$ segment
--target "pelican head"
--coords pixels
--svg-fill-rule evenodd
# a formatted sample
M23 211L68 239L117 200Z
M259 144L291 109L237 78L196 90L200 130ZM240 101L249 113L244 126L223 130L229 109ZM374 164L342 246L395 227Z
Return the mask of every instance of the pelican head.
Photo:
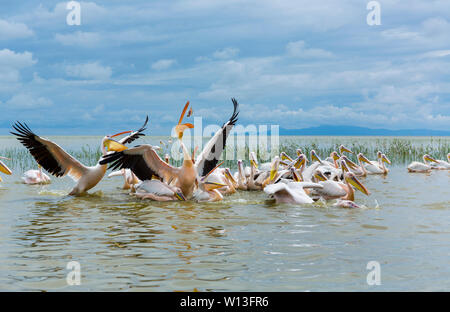
M339 160L339 156L337 152L335 151L333 151L330 155L331 158L336 161Z
M302 150L300 149L298 149L296 150L297 156L301 156L299 155L303 154Z
M362 153L359 153L357 156L358 160L362 162L364 162L368 164L372 164L371 163Z
M427 154L426 153L423 157L424 163L426 163L428 161L438 163L438 161L429 155Z
M322 162L316 153L315 150L311 150L310 153L311 161L318 161L319 163L323 163Z
M300 154L297 158L293 163L292 165L295 169L299 169L306 164L306 158L304 154Z
M352 153L353 155L353 152L349 149L344 146L345 145L340 145L339 150L341 155L343 155L343 152Z
M102 146L106 148L108 152L111 151L119 152L124 150L128 148L124 145L114 140L113 138L121 135L126 134L132 133L132 131L124 131L113 135L108 135L103 138L102 142Z
M354 174L350 172L346 172L344 176L345 181L349 183L349 184L353 186L364 194L368 196L370 195L370 193L366 187L358 180Z
M277 156L275 156L271 166L270 174L269 178L271 183L272 182L275 180L275 179L277 175L280 162L280 158Z
M225 178L229 180L235 188L237 185L237 181L236 181L231 173L230 169L229 168L225 168L224 173Z
M255 168L256 170L258 167L258 163L256 155L254 152L250 152L249 159L250 157L250 162L251 166Z
M381 159L384 163L385 162L390 165L391 163L391 161L387 158L388 157L384 154L381 155Z
M285 161L286 160L290 162L294 161L293 160L292 158L288 156L285 152L281 152L280 156L281 160Z
M347 157L345 156L341 156L341 161L344 161L346 165L352 169L356 169L359 167L356 164Z
M447 159L450 164L450 153L447 154Z

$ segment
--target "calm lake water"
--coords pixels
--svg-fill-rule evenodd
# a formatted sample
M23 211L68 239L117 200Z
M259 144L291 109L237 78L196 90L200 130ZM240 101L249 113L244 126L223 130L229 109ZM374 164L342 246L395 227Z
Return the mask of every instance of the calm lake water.
M122 178L104 178L87 196L73 198L65 195L74 184L70 178L52 178L53 183L46 186L29 186L19 183L23 170L16 159L12 167L15 171L12 176L1 175L4 180L0 185L0 291L78 291L83 290L106 291L262 291L450 291L450 171L435 171L429 174L409 174L404 163L394 163L388 176L370 176L361 180L373 194L369 198L357 192L356 202L366 207L355 210L337 208L321 203L308 206L276 205L262 192L239 192L218 203L160 203L137 200L121 189ZM85 143L97 149L99 138L66 137L54 139L67 149L77 149ZM68 261L77 260L81 266L81 286L69 286L66 281ZM369 286L365 280L369 271L366 267L369 261L379 261L381 268L381 286ZM21 148L12 138L0 137L0 155L8 148ZM147 142L158 143L160 138L146 138ZM304 143L299 137L299 147Z

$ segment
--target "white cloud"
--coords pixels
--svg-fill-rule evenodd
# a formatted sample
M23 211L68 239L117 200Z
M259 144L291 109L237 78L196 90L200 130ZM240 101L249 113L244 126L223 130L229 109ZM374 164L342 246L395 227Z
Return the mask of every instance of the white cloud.
M2 49L4 50L0 50L0 67L7 67L12 68L19 69L27 67L34 65L37 61L33 60L32 53L27 51L26 51L22 53L17 53L8 49Z
M71 65L67 65L65 68L67 75L77 78L89 79L102 80L106 80L110 78L112 74L112 70L110 67L101 65L97 62L90 63Z
M174 59L162 59L155 62L151 65L151 68L155 70L163 70L168 69L173 66L176 62L176 60Z
M217 59L229 59L234 57L238 55L239 51L239 49L238 48L228 47L223 49L215 51L213 54L213 57Z
M27 27L28 26L22 23L9 22L5 20L0 19L0 40L4 40L21 38L25 38L29 37L33 35L33 31Z
M318 49L308 48L307 49L306 44L304 41L300 40L301 41L289 42L286 46L286 50L288 55L293 57L304 58L327 58L334 57L332 53L322 49Z
M51 106L53 104L51 100L44 97L35 97L30 94L26 93L22 93L14 95L11 99L9 99L6 103L6 105L14 109L16 109L21 108L19 109L41 108Z

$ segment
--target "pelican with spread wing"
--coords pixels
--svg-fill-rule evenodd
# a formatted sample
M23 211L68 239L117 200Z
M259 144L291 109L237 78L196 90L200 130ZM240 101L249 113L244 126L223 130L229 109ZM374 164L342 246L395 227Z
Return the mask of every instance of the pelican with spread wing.
M172 184L181 190L185 197L188 198L192 195L195 185L195 181L197 176L190 153L182 141L184 131L189 128L193 128L193 125L189 123L182 124L182 121L189 105L189 102L187 102L182 112L178 123L175 128L183 153L184 159L181 167L174 167L163 160L157 153L155 147L147 144L138 146L125 150L105 155L100 159L100 164L104 165L111 163L111 169L130 169L136 175L139 180L144 181L150 180L156 178L167 184Z
M107 166L97 163L97 165L89 167L84 165L65 151L60 146L49 140L36 135L25 123L16 122L12 128L17 132L11 132L29 151L36 161L41 166L51 174L57 177L69 176L77 183L68 195L80 195L94 187L101 181L107 170ZM106 155L109 151L119 152L128 148L124 145L112 139L122 134L131 133L127 138L128 143L133 141L142 135L139 131L133 135L132 131L126 131L114 135L106 136L102 139L101 146L102 155Z
M227 122L223 124L223 125L208 142L201 153L197 158L195 162L195 166L197 170L199 176L202 177L209 173L217 165L226 145L227 138L233 127L236 123L238 119L239 109L239 105L236 99L232 98L232 102L234 107L233 113Z

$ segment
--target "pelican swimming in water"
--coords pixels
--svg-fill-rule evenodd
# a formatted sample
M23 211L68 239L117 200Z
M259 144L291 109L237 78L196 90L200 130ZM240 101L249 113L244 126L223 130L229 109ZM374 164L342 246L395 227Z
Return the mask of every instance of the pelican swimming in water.
M327 200L337 199L337 202L332 206L337 206L345 208L360 208L354 201L354 187L369 197L370 193L364 185L357 179L355 174L351 172L343 165L344 171L344 178L343 182L339 182L327 180L326 177L319 172L316 172L316 178L323 187L322 189L315 189L315 193Z
M370 161L366 158L361 156L361 160L368 164L362 164L366 167L365 168L367 174L387 174L389 171L388 167L387 169L384 163L391 164L391 162L386 156L386 155L380 152L377 152L377 156L378 160L376 161Z
M436 159L437 163L431 163L431 167L432 169L445 170L450 170L450 153L448 153L447 156L447 161L441 160L437 160Z
M276 183L267 185L264 189L265 193L273 197L277 203L302 204L311 204L315 201L310 197L309 197L304 188L308 188L321 189L323 186L317 183L309 182L296 182L295 181L286 183L280 182Z
M410 164L407 168L409 172L430 172L432 168L430 164L427 163L430 162L439 163L434 158L427 154L424 154L422 160L423 158L423 163L415 161Z
M24 184L32 184L30 185L37 184L50 184L51 180L49 176L42 172L42 166L38 164L38 170L29 170L25 172L23 177L22 178Z
M7 175L11 175L12 173L12 171L0 160L0 172L1 172ZM11 160L9 158L0 156L0 159L7 160ZM2 182L2 179L0 175L0 182Z
M29 151L39 165L41 166L51 174L57 177L69 176L77 183L68 195L80 195L94 187L101 181L107 170L107 166L97 163L97 165L89 167L82 164L77 160L66 152L58 145L33 133L31 129L24 123L17 122L12 126L16 132L11 132ZM127 133L131 133L133 131L126 131L114 135L106 136L102 139L100 148L104 157L110 151L114 151L119 152L125 150L127 147L111 138Z

